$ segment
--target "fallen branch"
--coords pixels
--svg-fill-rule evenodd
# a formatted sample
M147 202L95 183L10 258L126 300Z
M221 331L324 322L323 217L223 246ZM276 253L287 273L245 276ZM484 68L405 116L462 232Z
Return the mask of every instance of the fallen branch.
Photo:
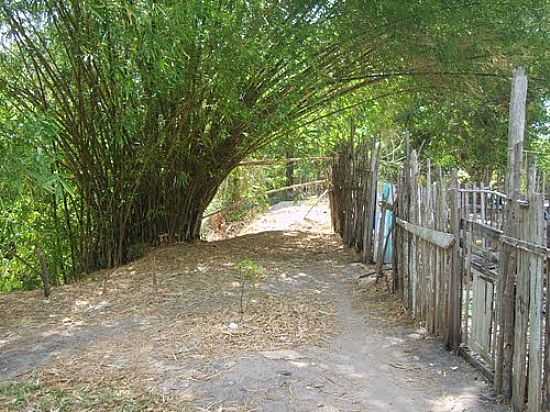
M328 193L330 189L326 189L317 199L316 201L307 212L304 217L304 220L306 220L308 215L313 209L313 208L317 206L322 198Z

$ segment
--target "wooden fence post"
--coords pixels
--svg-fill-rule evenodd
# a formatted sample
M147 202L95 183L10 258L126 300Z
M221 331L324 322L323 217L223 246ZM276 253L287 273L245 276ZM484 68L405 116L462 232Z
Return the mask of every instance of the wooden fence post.
M402 283L401 278L402 274L400 269L401 261L401 247L400 249L401 236L395 222L397 218L399 211L399 205L401 186L400 188L401 178L401 174L398 179L397 183L395 187L396 189L393 206L393 218L394 222L392 228L393 244L392 267L392 293L399 293Z
M418 279L417 254L417 240L415 235L409 234L410 244L409 273L410 304L410 308L413 318L416 318L417 306L416 308ZM410 207L409 222L416 224L418 223L418 205L419 201L418 192L418 163L416 151L413 150L411 154L410 165L409 191L410 199Z
M400 263L401 297L403 300L405 308L410 309L410 240L412 236L407 232L401 229L396 229L399 231L400 241ZM396 216L408 222L410 213L410 201L411 197L410 190L410 182L411 178L410 165L410 152L407 152L407 156L403 168L399 191L400 195L400 198L398 202L398 215Z
M544 374L543 395L542 410L546 412L550 411L550 292L548 288L550 288L550 263L548 259L546 259L544 264L546 268L546 283L548 286L547 291L546 304L545 335L544 339L545 345L545 351Z
M451 270L450 275L448 293L448 319L447 346L449 350L457 350L461 342L461 338L462 288L462 260L460 256L460 198L459 183L456 171L453 171L450 209L450 229L456 240L452 248Z
M343 212L342 192L343 188L341 162L342 164L342 154L338 153L333 159L331 163L330 178L329 202L330 206L332 227L334 232L342 237L343 237L344 211Z
M543 341L543 309L544 257L537 254L530 254L527 271L529 286L529 344L528 391L528 412L540 412L542 404L542 376L543 367L542 363ZM529 220L527 241L545 247L544 194L537 192L537 173L534 163L529 171ZM520 332L516 329L516 334Z
M435 276L434 266L435 262L435 253L436 247L429 243L426 243L426 263L425 268L426 280L425 284L426 288L426 322L427 330L429 331L433 330L435 310L436 310L434 303L434 284L433 280ZM435 229L433 214L433 198L432 175L431 161L428 158L427 165L426 200L427 201L426 210L425 223L427 227L433 230Z
M527 77L522 67L515 69L512 83L509 120L508 149L508 161L506 181L506 188L507 198L505 220L503 229L505 235L517 239L519 232L518 221L522 163L525 123L527 88ZM508 246L502 245L500 257L501 262L499 270L498 294L497 298L500 302L497 315L499 331L497 338L495 377L495 390L508 399L512 397L512 365L514 345L514 296L515 280L517 269L517 256L514 250Z
M525 251L517 250L517 255L516 288L514 306L514 333L512 365L513 372L512 379L512 404L514 412L522 412L524 407L527 381L527 341L529 314L529 308L530 270L529 272L530 256ZM530 214L531 204L529 207L518 210L519 214L518 221L520 239L528 239L530 229Z
M357 177L354 190L354 209L353 214L354 218L353 229L353 242L357 250L362 250L362 234L364 221L363 219L364 195L366 188L365 182L366 176L365 164L368 153L364 145L360 145L357 149L354 161L355 161L354 170Z
M438 307L441 308L438 312L437 321L437 329L441 337L446 337L448 325L447 320L447 315L448 293L446 292L448 287L448 259L449 251L445 250L439 250L438 275L438 288L437 297ZM440 189L439 193L438 212L438 218L437 227L439 231L448 232L448 206L447 183L443 176L441 168L438 168L438 176Z
M464 235L463 239L464 243L463 247L464 259L464 284L465 294L463 316L464 316L463 323L463 341L465 345L469 345L469 335L473 331L469 330L470 306L470 295L472 287L472 258L473 232L472 225L468 223L464 223Z
M345 218L344 222L343 239L346 246L351 247L353 239L352 236L352 193L354 181L353 170L352 166L353 162L353 150L352 143L349 143L346 147L344 156L343 169L345 178L344 181L344 202Z
M379 142L375 141L373 145L374 147L371 155L370 174L370 178L367 183L370 186L367 192L367 196L365 208L365 225L363 239L363 261L366 263L374 262L374 224L376 205L376 199L378 176L378 172L380 148Z

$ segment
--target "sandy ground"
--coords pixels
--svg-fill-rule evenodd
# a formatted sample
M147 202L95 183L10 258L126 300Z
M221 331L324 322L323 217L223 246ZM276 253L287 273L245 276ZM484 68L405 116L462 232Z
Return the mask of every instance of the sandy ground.
M271 207L266 213L258 217L243 229L240 234L260 233L267 231L295 231L326 234L332 234L329 206L326 196L319 200L314 198L304 201L286 201L280 202Z
M278 204L246 228L242 237L205 244L183 244L156 250L141 260L97 281L56 290L49 302L42 300L38 291L14 294L0 297L0 381L22 383L32 380L43 385L34 394L30 389L26 399L0 387L0 410L99 410L280 411L506 411L505 407L493 403L493 394L482 376L460 358L446 351L438 339L428 337L409 320L398 301L372 280L358 281L359 276L369 270L331 234L326 202L316 206L304 221L311 204ZM234 268L244 259L253 259L265 272L249 292L245 316L238 315L239 279ZM65 407L50 392L65 394ZM42 404L53 405L59 409L39 409Z

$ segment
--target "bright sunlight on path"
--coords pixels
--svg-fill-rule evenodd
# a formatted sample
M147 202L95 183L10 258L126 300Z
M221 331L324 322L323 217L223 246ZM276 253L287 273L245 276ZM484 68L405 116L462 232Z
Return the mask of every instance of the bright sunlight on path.
M384 411L505 411L492 401L492 395L482 376L458 357L447 352L438 340L426 337L424 331L416 329L396 299L384 290L384 285L356 279L370 269L357 262L352 252L343 249L337 236L330 234L328 204L322 202L303 218L314 203L280 203L246 229L250 234L220 242L175 245L150 252L145 258L121 268L108 277L98 275L98 281L55 289L49 303L40 297L40 291L16 293L1 297L0 310L4 315L0 324L0 378L12 384L0 386L0 410L49 410L63 401L64 410L124 410L144 408L161 411ZM238 313L241 287L237 266L244 259L252 260L263 269L262 277L247 285L244 314ZM268 229L278 231L253 233Z
M325 198L320 199L314 198L304 201L286 201L280 202L271 207L266 213L258 217L241 231L241 234L258 233L268 231L298 231L328 234L332 233L328 200Z

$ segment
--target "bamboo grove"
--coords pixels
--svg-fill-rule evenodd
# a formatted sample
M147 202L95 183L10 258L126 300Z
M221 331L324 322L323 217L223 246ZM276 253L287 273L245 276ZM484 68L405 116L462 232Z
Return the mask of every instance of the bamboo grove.
M199 239L201 218L222 182L240 161L327 111L328 104L367 87L388 93L389 81L406 76L416 77L405 88L437 87L449 72L470 75L495 71L495 64L505 73L513 61L505 58L507 52L513 54L540 19L539 2L524 2L533 15L519 21L512 3L463 7L429 2L373 1L265 1L87 0L6 0L0 7L0 95L4 109L20 118L18 125L32 124L38 130L33 145L49 158L48 172L58 180L49 208L71 257L72 274L120 264L132 258L134 245L155 244L164 233L171 240L189 241ZM507 30L504 23L515 21L514 31Z

